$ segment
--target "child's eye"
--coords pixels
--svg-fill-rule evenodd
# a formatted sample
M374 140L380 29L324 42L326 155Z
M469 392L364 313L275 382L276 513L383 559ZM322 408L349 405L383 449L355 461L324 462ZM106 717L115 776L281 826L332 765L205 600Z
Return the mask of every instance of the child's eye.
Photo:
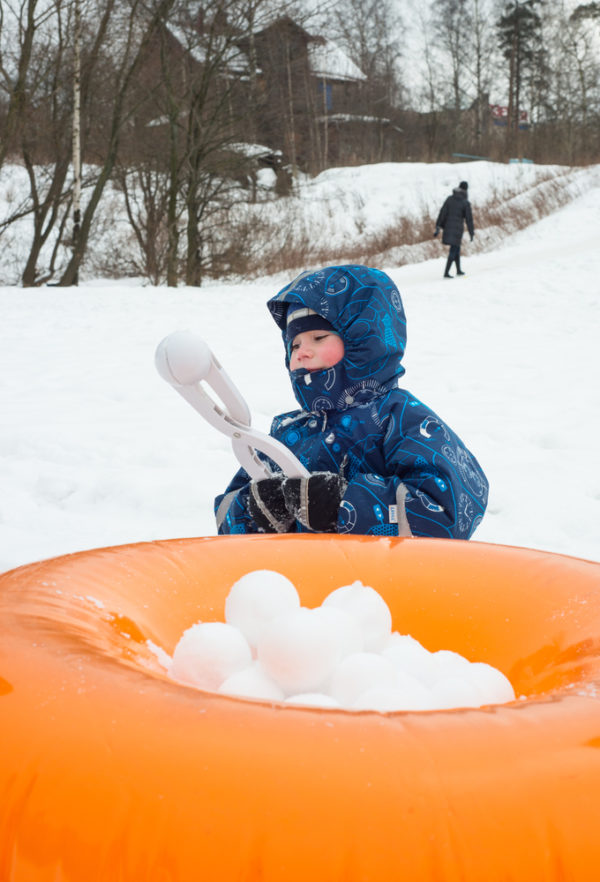
M297 343L292 343L290 352L291 351L292 352L299 348L299 344Z
M325 334L316 335L314 339L315 339L316 342L319 342L328 337L330 335L327 333L323 333Z

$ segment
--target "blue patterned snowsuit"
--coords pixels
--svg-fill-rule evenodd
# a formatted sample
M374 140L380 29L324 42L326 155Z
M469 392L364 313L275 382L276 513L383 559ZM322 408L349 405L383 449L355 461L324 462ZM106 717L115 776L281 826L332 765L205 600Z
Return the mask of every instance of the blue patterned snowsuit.
M285 337L286 314L289 306L308 306L326 318L341 335L346 349L343 360L331 368L311 373L301 369L289 373L295 396L302 408L273 418L270 434L285 444L311 472L324 471L341 473L348 483L338 514L337 532L395 536L423 536L468 539L481 521L487 504L488 482L477 461L454 432L441 419L408 391L398 387L398 379L404 372L401 362L406 342L406 322L400 295L392 280L381 271L361 266L340 266L304 273L266 304ZM224 493L215 499L218 531L223 534L259 532L247 509L249 475L240 468ZM294 531L306 533L306 528L297 520Z

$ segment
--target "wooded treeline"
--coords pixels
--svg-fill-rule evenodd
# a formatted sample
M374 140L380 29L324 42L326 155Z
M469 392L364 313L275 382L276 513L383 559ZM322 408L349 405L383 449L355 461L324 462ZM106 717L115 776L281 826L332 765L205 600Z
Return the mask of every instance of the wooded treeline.
M577 165L600 161L600 2L568 7L557 0L444 0L414 5L395 0L331 0L324 12L308 15L299 4L251 0L0 0L0 177L17 166L27 172L27 192L0 216L0 240L10 225L29 217L31 242L19 279L23 285L76 284L100 205L105 205L107 189L119 191L139 256L135 269L154 283L199 285L204 276L243 270L243 253L257 246L261 230L231 229L230 209L241 201L255 201L268 174L273 182L269 197L286 196L298 171L313 175L331 166L389 161L451 161L454 156L476 156L502 161L521 156L538 162Z

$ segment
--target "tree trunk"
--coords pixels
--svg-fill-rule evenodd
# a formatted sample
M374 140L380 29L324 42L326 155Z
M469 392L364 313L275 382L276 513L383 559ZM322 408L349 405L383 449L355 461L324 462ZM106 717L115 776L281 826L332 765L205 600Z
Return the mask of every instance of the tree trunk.
M12 145L13 137L21 122L23 108L26 102L27 88L26 84L32 55L33 44L38 25L35 18L35 13L38 0L28 0L26 20L19 60L16 80L10 96L2 134L0 141L0 168L1 168Z
M113 108L109 141L104 161L88 202L82 216L77 241L74 245L71 257L58 284L61 288L76 284L80 267L86 250L93 220L105 187L116 164L122 127L126 118L125 103L127 95L141 62L145 49L160 23L165 20L174 0L161 0L148 24L132 60L127 59L120 82L117 87ZM135 5L130 18L130 27L135 22L135 11L139 12L139 7Z
M75 0L74 56L73 109L73 141L72 145L73 161L73 251L77 250L80 228L81 210L81 144L80 140L81 126L81 59L80 48L81 26L80 0ZM78 286L78 267L74 276L74 284Z
M33 235L25 267L22 274L21 281L23 287L31 287L39 285L50 277L49 273L44 279L39 277L37 266L41 252L55 226L61 204L61 196L63 192L68 168L68 158L55 164L50 185L43 199L39 200L39 191L35 181L35 169L31 159L25 149L23 156L24 163L30 179L33 204Z

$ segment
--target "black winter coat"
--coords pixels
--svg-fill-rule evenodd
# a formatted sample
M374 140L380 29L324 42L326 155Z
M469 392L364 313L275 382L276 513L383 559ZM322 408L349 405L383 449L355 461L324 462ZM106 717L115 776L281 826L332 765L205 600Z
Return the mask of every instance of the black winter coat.
M439 213L435 226L443 229L442 243L446 245L460 246L464 230L465 221L471 238L474 234L474 230L471 206L465 191L457 187L445 201Z

